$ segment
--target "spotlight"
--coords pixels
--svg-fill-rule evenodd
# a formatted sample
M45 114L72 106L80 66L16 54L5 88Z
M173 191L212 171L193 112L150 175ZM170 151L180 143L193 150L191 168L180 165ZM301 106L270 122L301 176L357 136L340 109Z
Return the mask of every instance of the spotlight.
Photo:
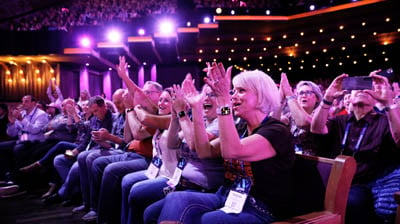
M309 8L310 11L314 11L315 9L315 5L310 5Z
M207 24L210 23L211 20L210 17L206 16L205 18L204 16L203 22Z
M166 20L162 21L159 25L159 32L164 35L169 35L173 33L174 31L174 23L172 21L168 20Z
M91 41L89 37L81 37L79 43L81 47L87 48L91 47Z
M121 42L122 38L122 35L120 31L116 29L114 29L110 30L107 34L107 38L110 42L115 43Z
M217 15L218 14L221 14L222 12L222 10L219 6L216 10Z
M231 10L230 14L231 12L231 15L235 15L235 10Z
M268 15L272 14L271 13L270 10L266 10L265 14Z
M191 22L189 20L186 24L187 27L190 27L191 26Z
M145 30L143 28L139 28L141 29L138 29L138 33L140 36L144 36L145 34Z

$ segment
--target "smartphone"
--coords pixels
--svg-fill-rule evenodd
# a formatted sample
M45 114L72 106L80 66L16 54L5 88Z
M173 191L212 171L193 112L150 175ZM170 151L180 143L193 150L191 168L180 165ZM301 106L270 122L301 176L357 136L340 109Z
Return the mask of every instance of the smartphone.
M386 77L390 80L394 78L394 72L392 68L387 68L389 69L381 70L382 71L375 73L378 75L384 76Z
M358 76L354 77L348 77L343 79L342 84L342 89L345 90L355 90L372 89L372 78L368 76Z

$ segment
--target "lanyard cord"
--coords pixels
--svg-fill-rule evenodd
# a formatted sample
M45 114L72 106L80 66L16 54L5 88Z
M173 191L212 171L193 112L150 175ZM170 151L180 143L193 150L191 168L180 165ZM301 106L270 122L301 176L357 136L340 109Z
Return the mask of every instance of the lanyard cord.
M362 129L359 137L356 144L353 152L353 156L359 151L361 143L365 135L367 127L368 127L368 123L365 123L364 127ZM345 148L348 136L350 131L351 125L351 123L349 122L347 122L344 136L343 137L341 145L341 153L342 155Z

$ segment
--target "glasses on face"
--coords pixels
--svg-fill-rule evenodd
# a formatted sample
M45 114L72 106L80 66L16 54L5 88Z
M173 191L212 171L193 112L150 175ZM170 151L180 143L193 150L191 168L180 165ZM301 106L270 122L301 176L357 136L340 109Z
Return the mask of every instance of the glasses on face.
M308 91L302 91L298 92L299 97L300 96L305 95L305 96L309 96L313 94L314 94L314 92L310 90L306 90Z
M147 95L154 94L155 93L159 93L159 91L158 91L144 90L146 91L142 91Z
M212 97L216 97L215 93L211 92L210 93L206 93L205 95L210 98Z

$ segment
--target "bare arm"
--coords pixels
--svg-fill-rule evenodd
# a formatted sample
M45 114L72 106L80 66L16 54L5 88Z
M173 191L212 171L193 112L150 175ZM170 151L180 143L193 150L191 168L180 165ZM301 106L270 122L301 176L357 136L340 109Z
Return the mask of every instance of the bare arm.
M342 83L341 85L343 79L348 76L347 74L343 74L335 78L326 91L324 96L324 100L321 104L316 110L316 112L314 115L312 119L311 126L311 132L317 134L326 134L328 133L328 129L326 125L331 105L324 103L324 101L331 102L333 102L334 97L335 93L340 92L342 89Z

